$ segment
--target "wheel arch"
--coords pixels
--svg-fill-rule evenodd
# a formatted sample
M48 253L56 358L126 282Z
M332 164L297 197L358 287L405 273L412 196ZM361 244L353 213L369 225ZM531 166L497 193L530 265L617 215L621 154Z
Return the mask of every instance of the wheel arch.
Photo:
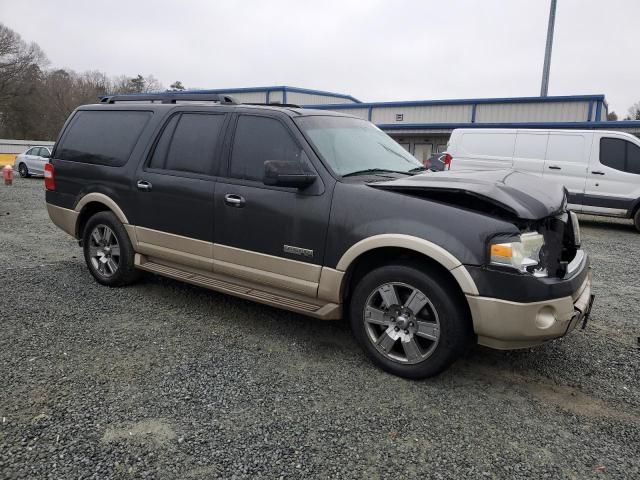
M78 214L75 230L76 238L81 238L84 227L91 216L101 211L111 211L118 219L125 226L129 224L127 217L115 201L106 195L101 193L89 193L79 200L74 209Z
M344 272L337 293L340 300L344 302L348 299L352 282L355 278L378 266L408 259L430 265L455 283L459 289L461 294L478 295L478 290L476 284L463 264L453 255L443 248L427 240L403 234L381 234L364 239L350 247L341 257L336 267L337 271Z

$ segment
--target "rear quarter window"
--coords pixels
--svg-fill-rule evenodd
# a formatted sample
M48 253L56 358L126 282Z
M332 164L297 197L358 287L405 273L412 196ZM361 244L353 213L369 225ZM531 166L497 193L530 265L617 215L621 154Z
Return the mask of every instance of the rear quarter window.
M55 158L73 161L110 166L122 166L127 162L138 139L144 128L151 117L152 112L130 111L114 111L98 110L90 111L84 110L76 113L56 152Z

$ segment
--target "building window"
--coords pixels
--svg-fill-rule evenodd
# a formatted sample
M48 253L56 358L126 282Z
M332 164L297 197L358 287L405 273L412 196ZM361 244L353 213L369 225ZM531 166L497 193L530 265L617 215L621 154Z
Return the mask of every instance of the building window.
M395 117L397 122L403 121L403 114L401 113L397 113Z

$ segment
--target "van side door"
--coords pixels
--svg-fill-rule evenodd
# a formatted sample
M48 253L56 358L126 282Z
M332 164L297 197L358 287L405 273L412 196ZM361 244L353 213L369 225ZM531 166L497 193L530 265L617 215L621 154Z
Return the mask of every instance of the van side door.
M516 134L516 130L463 130L451 139L450 152L453 157L451 164L451 170L491 170L512 168Z
M234 115L235 128L228 142L228 165L226 173L218 179L215 192L215 211L216 221L214 255L214 272L308 297L316 297L324 255L334 182L326 174L324 180L320 172L322 167L302 135L289 117L252 111ZM263 181L265 168L263 163L268 160L296 161L303 163L306 169L318 175L314 183L303 189L264 185Z
M593 133L557 131L550 131L549 135L544 165L543 177L547 180L551 180L565 186L569 192L569 205L571 209L578 212L582 211L582 201L584 193L590 152Z
M544 171L544 165L546 154L549 133L543 130L539 131L531 130L518 130L516 137L515 148L513 158L513 168L516 170L542 176Z
M590 162L584 197L584 211L592 213L619 216L628 216L640 197L640 142L625 135L612 132L596 132L594 136L593 151Z

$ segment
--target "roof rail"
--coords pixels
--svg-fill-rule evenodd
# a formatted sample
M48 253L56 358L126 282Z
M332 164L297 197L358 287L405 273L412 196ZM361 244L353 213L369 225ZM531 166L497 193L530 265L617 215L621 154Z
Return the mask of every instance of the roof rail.
M284 107L287 108L302 108L300 105L288 103L279 103L275 102L267 103L263 103L245 102L247 103L242 103L243 105L260 106Z
M178 101L191 101L216 102L222 104L238 105L240 103L233 97L228 95L213 93L184 93L162 92L163 93L139 94L122 94L105 96L100 99L100 103L105 103L112 104L117 102L130 101L159 101L164 104L174 104Z

